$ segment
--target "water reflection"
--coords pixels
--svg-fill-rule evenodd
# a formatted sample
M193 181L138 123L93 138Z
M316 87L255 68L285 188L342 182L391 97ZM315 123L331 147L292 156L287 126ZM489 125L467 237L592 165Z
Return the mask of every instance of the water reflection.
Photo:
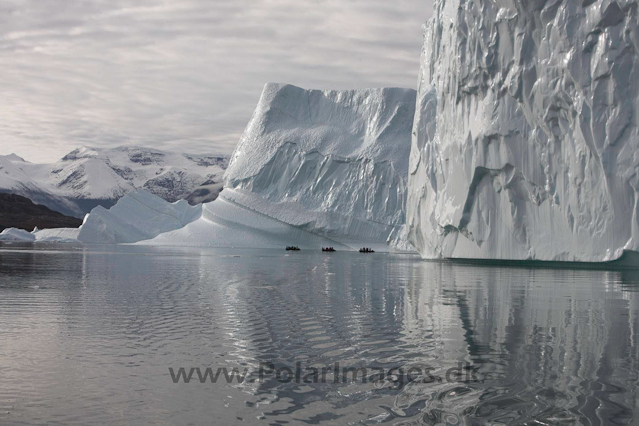
M632 424L638 417L635 411L637 372L637 293L639 276L633 271L591 271L485 267L421 261L411 256L264 252L209 250L152 251L135 247L19 249L5 248L0 251L0 371L0 422L126 423L261 424L302 423L347 424ZM373 382L334 382L330 373L323 383L283 382L270 375L262 382L173 384L168 367L207 367L248 368L255 378L261 364L292 368L299 362L302 366L354 368L429 368L435 378L465 367L474 374L433 382L423 377L410 383L394 378Z
M276 418L284 414L307 420L317 419L318 414L345 422L365 419L391 421L409 418L411 423L521 423L535 421L552 424L559 422L595 424L629 423L634 417L637 351L635 345L636 289L637 275L629 272L496 268L394 260L387 263L345 262L332 259L305 273L306 264L289 265L292 269L272 277L264 270L234 286L227 303L234 307L232 333L241 343L243 362L253 365L270 361L277 366L291 366L299 359L308 359L317 365L352 365L362 367L433 366L436 376L462 363L471 365L481 382L410 383L399 392L364 384L337 385L333 383L302 386L278 383L275 379L253 389L259 401L285 400L284 408L274 408L264 414Z

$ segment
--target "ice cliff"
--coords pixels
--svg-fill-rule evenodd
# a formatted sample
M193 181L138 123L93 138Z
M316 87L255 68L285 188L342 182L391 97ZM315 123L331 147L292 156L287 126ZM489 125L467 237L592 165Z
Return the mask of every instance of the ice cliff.
M414 90L394 88L342 91L305 90L291 85L267 84L257 107L232 157L224 178L224 188L218 200L206 206L201 219L185 228L154 240L152 244L218 245L268 247L297 243L303 246L329 245L354 248L365 246L388 251L389 243L398 248L410 249L403 231L412 122L415 112L416 94Z
M602 261L618 258L626 250L639 250L639 138L637 109L639 105L639 18L637 1L586 0L582 1L564 0L543 1L443 0L435 2L435 16L426 27L409 169L409 189L407 211L410 239L423 257L560 260L565 261Z

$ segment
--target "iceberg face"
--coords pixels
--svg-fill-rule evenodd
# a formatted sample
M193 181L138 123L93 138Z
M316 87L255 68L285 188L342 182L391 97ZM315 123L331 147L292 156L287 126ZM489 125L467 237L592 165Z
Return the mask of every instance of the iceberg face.
M388 250L387 241L391 241L398 247L410 247L401 236L404 225L410 136L415 109L416 91L407 89L379 89L344 91L305 90L291 85L267 84L256 110L232 157L224 179L224 189L220 195L226 202L330 240L331 245L342 244L355 249L365 245Z
M202 210L202 205L190 206L184 199L171 204L156 196L143 190L139 190L130 193L119 200L117 204L108 210L100 206L93 209L91 213L87 216L76 237L82 243L104 244L132 243L153 238L160 234L181 228L200 217Z
M604 261L619 258L625 250L639 250L639 138L637 109L639 105L639 21L637 1L589 0L584 2L567 0L547 1L438 0L435 5L435 16L425 29L425 39L409 169L407 220L410 240L424 258L531 259L565 261Z

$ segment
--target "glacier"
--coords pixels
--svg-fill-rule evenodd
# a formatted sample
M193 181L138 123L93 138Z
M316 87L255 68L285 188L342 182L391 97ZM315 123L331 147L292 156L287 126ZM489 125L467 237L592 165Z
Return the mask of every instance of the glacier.
M546 1L436 0L434 17L424 28L424 42L409 167L407 214L409 239L424 258L454 258L602 262L618 259L627 251L639 251L639 138L637 110L639 106L639 27L638 2L627 0Z
M412 123L415 114L416 90L392 88L340 91L306 90L292 85L268 83L265 87L255 111L232 156L224 177L224 188L217 200L204 206L202 217L184 228L142 243L160 245L188 245L250 247L282 247L293 244L303 247L332 246L343 249L357 249L364 246L380 251L397 250L414 250L407 241L405 210Z

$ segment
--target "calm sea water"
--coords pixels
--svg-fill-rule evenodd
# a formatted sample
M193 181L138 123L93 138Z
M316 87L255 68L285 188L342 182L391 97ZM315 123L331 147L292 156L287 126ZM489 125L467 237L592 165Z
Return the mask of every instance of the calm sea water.
M134 247L6 246L0 248L0 424L178 424L182 425L287 424L638 424L639 310L639 276L637 272L507 268L424 262L413 256L348 253L273 252L253 250L196 250L164 251ZM247 375L243 383L198 378L210 367L212 372L236 370ZM344 369L368 369L354 380L339 374ZM189 383L174 379L180 368L194 372ZM314 368L327 374L306 376Z

